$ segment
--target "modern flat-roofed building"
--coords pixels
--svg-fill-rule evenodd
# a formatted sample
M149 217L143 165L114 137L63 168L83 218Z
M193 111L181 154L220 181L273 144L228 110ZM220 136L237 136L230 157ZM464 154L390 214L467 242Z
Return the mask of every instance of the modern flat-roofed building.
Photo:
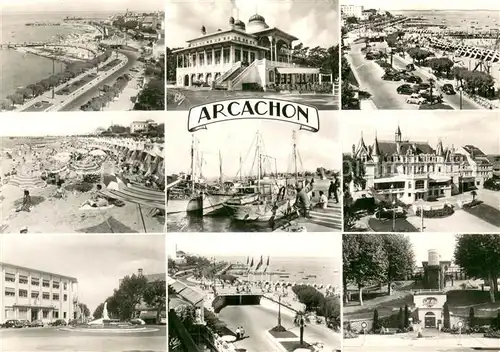
M45 323L49 323L58 319L63 319L67 322L70 320L78 318L79 312L78 307L78 283L76 278L59 274L52 273L37 269L24 267L0 262L0 292L1 296L0 303L0 322L2 323L10 319L27 320L31 321L40 320Z
M363 6L355 5L341 5L341 14L342 18L352 17L361 18L362 16L363 10Z

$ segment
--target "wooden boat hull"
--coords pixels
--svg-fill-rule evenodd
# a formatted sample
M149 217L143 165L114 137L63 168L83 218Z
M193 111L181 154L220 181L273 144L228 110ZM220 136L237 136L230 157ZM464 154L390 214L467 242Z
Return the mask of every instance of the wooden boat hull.
M224 204L225 207L231 210L231 217L235 220L241 221L264 222L270 221L271 219L276 220L288 215L292 211L293 201L291 200L284 200L276 203L258 204L236 205L232 205Z

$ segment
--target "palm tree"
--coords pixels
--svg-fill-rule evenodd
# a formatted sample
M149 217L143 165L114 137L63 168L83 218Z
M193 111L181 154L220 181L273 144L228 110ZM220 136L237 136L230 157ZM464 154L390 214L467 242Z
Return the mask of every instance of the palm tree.
M432 104L434 100L433 95L433 89L435 86L435 80L432 78L429 79L430 89L430 103Z
M474 190L473 191L472 189L471 194L473 198L473 201L475 201L475 197L477 196L477 192Z

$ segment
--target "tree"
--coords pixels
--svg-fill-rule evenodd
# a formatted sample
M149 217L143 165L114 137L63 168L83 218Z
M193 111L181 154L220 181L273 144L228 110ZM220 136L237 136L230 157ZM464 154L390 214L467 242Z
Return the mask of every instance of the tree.
M404 327L407 328L410 326L410 314L408 305L406 303L404 310Z
M345 23L348 25L358 24L359 22L358 18L354 16L350 16L345 19Z
M493 304L495 301L495 295L498 291L498 286L497 281L500 274L500 239L499 235L485 234L480 235L464 234L457 236L457 242L455 248L454 256L456 264L459 265L467 276L477 278L482 278L487 279L490 287L490 299Z
M102 315L104 308L104 303L102 303L97 306L92 315L94 319L98 319L102 317Z
M13 107L13 101L7 98L5 99L3 99L0 103L0 110L11 110Z
M383 240L380 235L343 234L343 274L346 279L346 282L350 282L356 285L358 289L360 305L363 305L362 292L363 287L370 283L380 283L386 281L387 265L387 258L384 252L384 245ZM347 290L346 285L343 290Z
M377 331L380 330L379 314L377 309L374 309L373 316L373 331Z
M134 110L164 110L165 83L163 80L154 78L149 82L143 90L139 93L137 101L134 106Z
M86 304L82 303L78 303L78 305L83 315L83 316L88 317L90 316L90 311Z
M383 236L384 244L384 249L387 256L387 285L388 295L391 295L391 287L393 280L404 279L413 273L415 259L412 245L408 236L400 234L388 234Z
M442 57L440 58L432 58L427 61L427 65L435 72L439 75L443 75L443 72L447 78L449 76L454 65L454 62L450 59L446 57Z
M401 306L398 313L398 329L403 330L404 330L405 326L404 316L403 309Z
M315 310L319 308L321 304L324 299L324 295L313 287L305 285L297 285L292 287L293 292L297 295L298 300L306 306L306 312L310 312Z
M135 307L142 302L141 301L147 283L147 279L143 276L138 276L134 274L131 276L127 276L123 278L120 284L119 289L115 291L114 297L117 303L117 308L120 319L124 320L132 318L132 317L135 312Z
M146 304L150 307L156 308L157 316L157 323L161 322L161 314L165 308L166 304L166 281L155 281L153 282L148 282L145 289L143 293L143 299Z
M22 95L18 93L15 93L8 96L7 95L7 99L8 99L13 102L13 104L19 105L23 104L24 100L23 96Z
M446 302L443 307L443 311L444 319L443 326L444 328L449 329L450 327L450 313L448 303Z

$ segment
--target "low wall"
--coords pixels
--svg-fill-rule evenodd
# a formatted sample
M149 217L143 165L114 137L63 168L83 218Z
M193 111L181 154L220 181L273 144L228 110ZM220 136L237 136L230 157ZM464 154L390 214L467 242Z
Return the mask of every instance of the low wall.
M219 313L224 307L231 305L259 305L262 297L259 295L229 295L227 296L221 295L215 297L212 303L213 308L215 313Z

